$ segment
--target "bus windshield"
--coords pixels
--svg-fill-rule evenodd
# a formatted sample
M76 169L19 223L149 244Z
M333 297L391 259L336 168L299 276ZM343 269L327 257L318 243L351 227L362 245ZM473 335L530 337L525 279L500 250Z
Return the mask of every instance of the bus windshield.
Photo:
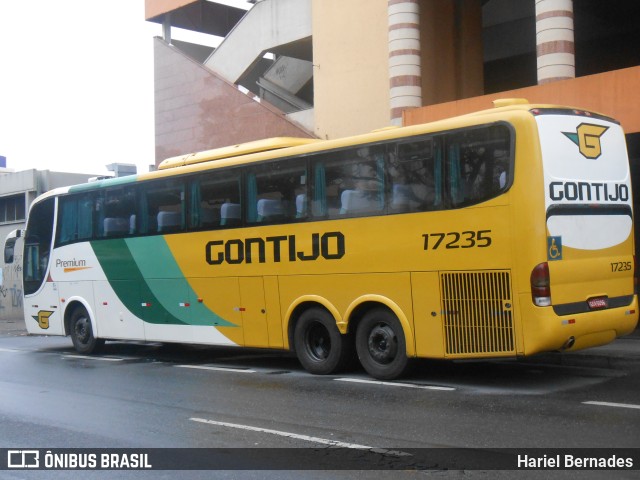
M32 294L38 291L44 281L49 262L50 253L52 245L52 240L55 198L50 198L34 205L30 212L26 230L27 234L24 247L24 266L23 271L24 291L26 295Z

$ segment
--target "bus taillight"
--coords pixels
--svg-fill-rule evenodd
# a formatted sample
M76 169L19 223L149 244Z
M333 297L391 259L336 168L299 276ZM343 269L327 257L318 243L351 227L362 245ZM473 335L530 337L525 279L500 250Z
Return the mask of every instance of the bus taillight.
M531 283L532 299L535 305L542 307L551 305L551 298L550 277L548 263L544 262L539 264L532 270L530 280Z

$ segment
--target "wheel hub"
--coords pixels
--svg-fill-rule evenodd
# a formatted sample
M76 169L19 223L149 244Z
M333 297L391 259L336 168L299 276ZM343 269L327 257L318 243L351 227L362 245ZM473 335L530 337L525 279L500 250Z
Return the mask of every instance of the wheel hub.
M389 363L394 359L397 353L397 342L392 328L387 325L377 325L372 329L368 338L368 347L371 357L376 361L380 363Z
M307 346L312 356L319 360L325 360L329 356L331 348L331 344L328 331L321 325L317 325L311 328L310 328L307 334Z
M76 336L81 343L86 343L89 339L90 335L89 324L88 319L82 318L77 321L75 326Z

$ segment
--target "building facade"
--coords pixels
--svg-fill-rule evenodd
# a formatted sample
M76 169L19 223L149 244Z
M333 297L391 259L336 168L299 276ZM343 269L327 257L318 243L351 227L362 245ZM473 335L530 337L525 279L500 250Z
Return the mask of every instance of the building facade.
M92 175L37 170L33 169L16 172L6 169L0 169L0 232L1 246L4 251L9 234L16 229L24 229L29 207L35 198L51 189L86 182ZM22 318L23 314L22 295L22 253L15 251L13 262L7 264L4 257L0 262L2 281L0 287L0 320Z
M291 0L249 0L245 10L206 0L146 0L146 19L163 24L163 37L155 39L156 164L171 156L275 136L313 137L327 139L359 134L392 125L424 123L492 107L492 101L499 98L525 98L534 103L569 105L606 114L619 120L625 130L635 190L640 191L640 4L637 0ZM172 39L173 26L224 38L217 48L208 48Z
M415 124L491 107L494 98L523 97L533 102L573 105L607 114L620 120L628 134L631 157L638 159L637 135L640 131L640 49L640 2L629 0L433 0L264 0L247 2L248 11L205 0L146 0L146 19L163 24L163 38L156 39L156 162L173 155L275 136L334 138L366 132L393 124ZM225 38L216 49L207 48L171 38L173 26Z

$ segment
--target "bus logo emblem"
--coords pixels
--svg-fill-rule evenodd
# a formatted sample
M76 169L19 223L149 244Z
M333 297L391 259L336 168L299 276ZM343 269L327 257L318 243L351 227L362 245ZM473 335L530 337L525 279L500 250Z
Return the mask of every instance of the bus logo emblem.
M48 329L49 327L49 318L54 312L55 311L40 310L37 315L38 316L32 316L33 319L37 321L41 329Z
M607 131L609 127L605 127L598 125L582 123L577 128L576 132L561 132L579 147L579 151L585 158L595 160L601 155L602 151L600 137Z

